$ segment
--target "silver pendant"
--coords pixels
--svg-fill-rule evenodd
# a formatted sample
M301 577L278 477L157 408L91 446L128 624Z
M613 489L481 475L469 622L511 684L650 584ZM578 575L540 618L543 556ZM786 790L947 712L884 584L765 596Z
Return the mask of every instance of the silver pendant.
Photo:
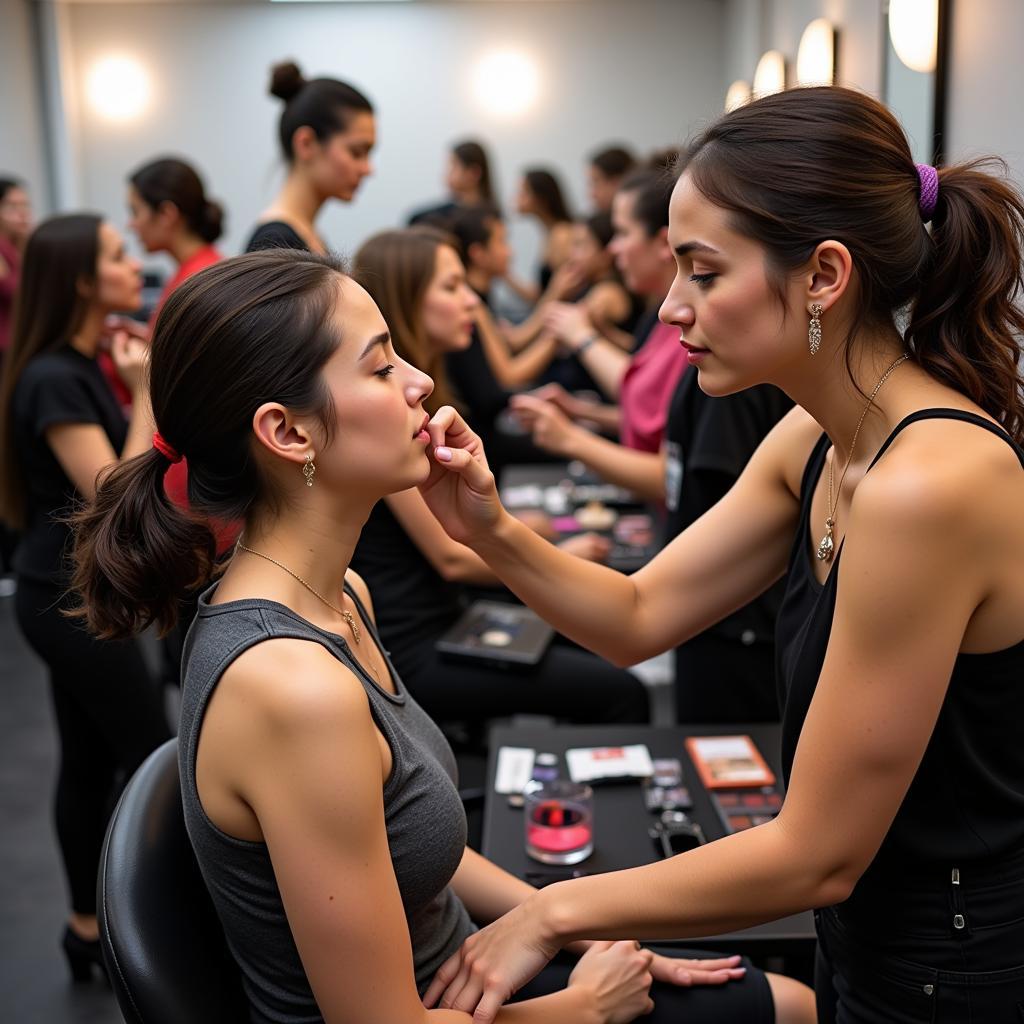
M819 544L816 551L816 555L819 560L826 562L831 562L834 553L833 530L833 522L830 520L826 520L826 532Z

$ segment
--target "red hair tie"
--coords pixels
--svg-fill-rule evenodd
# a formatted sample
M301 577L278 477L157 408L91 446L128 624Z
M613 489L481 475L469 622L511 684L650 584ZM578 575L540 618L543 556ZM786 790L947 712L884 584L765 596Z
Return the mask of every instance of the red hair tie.
M176 464L182 461L182 456L163 438L159 432L153 434L153 447L159 452L172 464Z

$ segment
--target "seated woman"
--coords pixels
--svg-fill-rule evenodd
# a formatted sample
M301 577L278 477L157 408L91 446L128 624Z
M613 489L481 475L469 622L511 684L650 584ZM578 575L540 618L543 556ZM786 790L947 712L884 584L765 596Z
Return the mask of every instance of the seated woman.
M190 462L190 504L210 517L245 519L245 537L220 580L205 592L187 649L179 747L185 821L194 850L242 976L252 1021L262 1024L471 1024L468 1013L425 1009L421 998L435 969L475 928L522 903L534 890L463 847L465 820L454 782L454 760L440 733L408 693L380 646L367 587L347 568L363 522L379 498L427 479L429 378L393 353L386 324L370 298L328 258L285 251L252 254L223 262L185 283L169 300L156 328L150 384L158 428L153 448L106 475L78 527L76 584L89 627L105 636L128 636L149 625L173 623L180 592L209 573L214 543L203 525L167 502L161 482L167 466L185 454ZM648 1011L651 975L674 982L653 989L662 1020L771 1020L773 986L786 997L785 982L723 960L704 965L652 956L631 942L593 944L561 990L564 968L549 978L550 994L499 1012L503 1024L581 1021L621 1024ZM710 981L725 987L675 987ZM130 553L120 540L135 537Z
M435 650L435 642L456 620L467 603L467 585L494 586L498 581L478 555L446 536L415 488L390 493L371 511L351 562L376 595L380 631L401 676L422 705L436 720L480 721L494 716L534 712L574 721L647 721L647 698L641 682L629 672L561 643L554 644L530 674L443 661ZM364 244L355 257L354 276L381 308L390 326L393 346L402 357L434 378L434 390L426 402L428 412L455 401L445 374L444 354L467 349L479 300L466 281L465 272L453 246L443 235L426 227L381 233ZM573 553L597 559L607 554L607 542L589 534L563 543Z

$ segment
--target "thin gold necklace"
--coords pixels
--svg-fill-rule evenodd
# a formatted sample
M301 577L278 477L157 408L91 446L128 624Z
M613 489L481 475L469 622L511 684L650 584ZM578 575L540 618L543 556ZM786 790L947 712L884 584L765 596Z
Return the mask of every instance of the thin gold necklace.
M239 539L236 543L236 547L274 564L286 572L312 593L322 602L342 617L352 631L353 637L358 645L361 641L361 631L353 615L348 611L335 605L289 568L270 556L248 547Z
M909 353L904 353L883 373L870 396L857 424L850 447L850 451L833 502L833 480L834 458L829 464L829 511L825 523L825 533L817 548L816 554L818 559L825 562L830 562L834 555L834 543L833 532L835 525L835 517L844 480L853 458L854 451L861 427L867 414L884 383L897 367L910 358Z

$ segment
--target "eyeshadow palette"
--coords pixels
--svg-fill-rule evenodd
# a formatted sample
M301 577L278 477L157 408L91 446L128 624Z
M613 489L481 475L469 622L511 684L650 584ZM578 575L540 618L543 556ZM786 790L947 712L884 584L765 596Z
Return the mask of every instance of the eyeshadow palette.
M498 602L481 600L474 602L462 616L436 643L436 649L446 657L465 660L484 660L496 663L529 666L536 665L544 655L555 631L531 610L523 606Z
M730 790L719 790L708 793L728 835L771 821L781 810L783 798L774 786L765 786L754 789Z

